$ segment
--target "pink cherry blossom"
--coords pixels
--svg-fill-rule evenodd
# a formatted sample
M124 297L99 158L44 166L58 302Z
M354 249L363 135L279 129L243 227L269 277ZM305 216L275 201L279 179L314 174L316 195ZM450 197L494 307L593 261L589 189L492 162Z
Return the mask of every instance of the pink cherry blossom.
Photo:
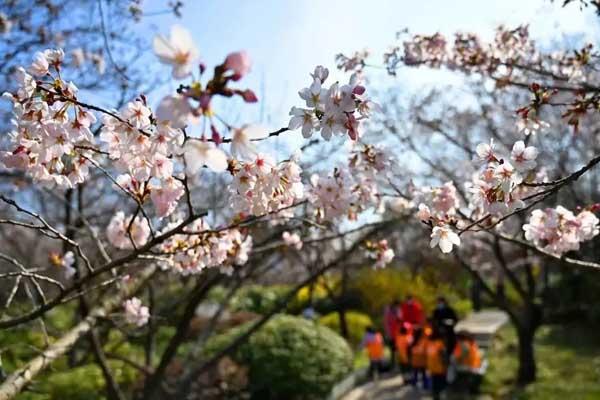
M303 245L303 243L300 237L297 233L291 233L287 231L286 231L282 233L282 238L286 246L293 247L297 250L298 250L302 249Z
M249 72L251 67L251 63L250 58L246 51L231 52L226 58L225 63L225 68L230 70L234 72L234 80L238 80L245 76Z
M150 235L150 228L147 221L140 216L136 216L133 220L133 215L125 216L124 211L118 211L112 218L106 230L106 234L109 241L114 247L121 249L131 249L142 246L146 243Z
M150 317L149 308L145 306L143 306L141 301L138 297L133 297L133 298L126 300L123 304L125 319L127 323L140 327L146 325Z
M152 186L150 195L158 217L165 217L171 214L175 209L177 207L178 201L183 195L185 191L182 183L173 177L169 177L161 182L160 186Z

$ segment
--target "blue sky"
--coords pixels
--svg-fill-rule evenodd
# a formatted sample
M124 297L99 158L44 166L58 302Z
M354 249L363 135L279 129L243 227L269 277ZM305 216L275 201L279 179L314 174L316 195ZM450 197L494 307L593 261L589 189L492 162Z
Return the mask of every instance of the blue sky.
M493 37L495 27L502 24L512 27L523 23L530 24L530 31L535 40L548 43L552 40L561 39L561 35L576 36L584 32L590 41L599 37L597 18L591 11L581 12L576 5L561 8L562 1L536 0L331 0L186 0L181 20L169 14L144 19L139 26L140 31L150 39L159 32L167 35L172 24L180 24L192 32L203 61L209 68L223 61L228 52L244 49L248 51L253 61L253 71L240 82L240 86L253 89L259 97L259 104L249 105L229 100L216 103L217 112L231 123L238 126L247 123L260 123L271 130L287 126L289 109L294 105L303 106L296 92L310 83L309 74L316 65L322 64L331 70L333 79L344 81L349 77L335 70L334 56L340 52L349 53L366 48L372 52L372 63L380 63L382 53L394 42L396 33L405 27L414 33L433 33L438 31L449 35L457 31L475 31L488 40ZM372 85L380 90L392 86L410 96L430 86L460 84L460 79L453 79L450 73L433 72L426 69L403 68L395 78L385 76L384 71L372 70L368 71ZM303 143L299 132L262 143L260 147L268 146L269 153L286 158ZM165 0L145 0L145 12L151 12L163 9ZM153 104L157 103L161 96L176 89L177 85L175 81L152 94ZM160 69L169 74L169 67ZM341 144L331 143L334 147Z
M253 60L253 72L240 83L254 89L260 96L264 106L255 106L245 118L256 119L263 117L263 122L274 127L285 125L289 108L297 102L297 91L309 83L308 73L319 63L333 69L335 54L367 48L374 52L373 60L380 61L380 55L393 41L396 32L405 27L416 33L431 33L437 31L449 34L458 30L478 32L484 36L491 36L495 26L503 23L510 26L529 22L533 36L544 41L560 32L570 34L595 29L596 23L590 23L595 17L589 12L580 12L577 6L562 7L547 0L427 0L415 1L393 0L187 0L183 9L183 19L177 19L169 15L147 19L151 26L142 23L144 31L167 33L173 23L181 24L192 32L204 62L209 66L222 61L228 52L246 48ZM415 89L436 81L435 75L420 70L403 72L397 79ZM144 1L146 11L159 10L165 0Z

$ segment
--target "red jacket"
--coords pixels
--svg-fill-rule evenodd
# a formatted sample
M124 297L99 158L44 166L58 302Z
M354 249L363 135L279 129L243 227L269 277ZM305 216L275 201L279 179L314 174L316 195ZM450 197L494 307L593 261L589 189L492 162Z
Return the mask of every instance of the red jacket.
M425 322L425 316L421 304L417 300L413 299L403 303L401 308L403 320L412 324L416 324L421 325Z
M400 325L401 321L400 311L397 307L387 306L385 310L384 317L384 328L386 337L392 340L398 335L400 329Z

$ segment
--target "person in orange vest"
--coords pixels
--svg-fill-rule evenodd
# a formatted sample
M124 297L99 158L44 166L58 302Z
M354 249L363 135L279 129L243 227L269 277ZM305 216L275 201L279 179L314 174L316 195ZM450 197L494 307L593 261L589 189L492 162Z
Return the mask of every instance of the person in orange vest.
M439 330L434 327L431 336L427 342L426 351L426 367L431 379L431 386L433 398L435 400L439 400L442 392L444 391L447 385L448 356L444 339Z
M463 392L467 391L472 394L477 394L482 380L483 364L482 354L476 342L471 334L466 331L461 331L456 334L457 342L452 354L452 360L456 367L457 374L456 383L456 390Z
M411 370L409 353L409 349L412 343L412 336L409 330L410 325L407 323L405 323L400 326L399 331L395 339L395 345L398 356L398 363L400 366L400 371L405 381L408 381Z
M428 339L423 330L420 326L415 326L413 330L413 339L409 349L410 365L413 373L412 378L409 383L414 386L419 387L420 380L423 389L429 389L429 380L426 371L426 351Z
M377 377L379 372L381 372L383 367L384 353L384 340L382 334L376 331L371 327L367 327L362 341L362 345L366 350L370 361L368 373L370 378Z

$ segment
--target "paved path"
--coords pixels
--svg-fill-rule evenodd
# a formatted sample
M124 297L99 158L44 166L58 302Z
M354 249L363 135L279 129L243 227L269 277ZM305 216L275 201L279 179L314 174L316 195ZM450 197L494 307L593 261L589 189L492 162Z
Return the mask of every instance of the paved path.
M412 387L408 385L403 385L403 379L398 375L384 375L377 381L373 382L369 382L353 389L340 398L340 400L426 400L431 398L429 393ZM490 310L473 313L456 325L456 331L461 330L466 330L472 333L480 345L485 348L489 348L494 335L508 320L507 315L500 311ZM485 395L477 396L477 400L488 400L492 397Z

